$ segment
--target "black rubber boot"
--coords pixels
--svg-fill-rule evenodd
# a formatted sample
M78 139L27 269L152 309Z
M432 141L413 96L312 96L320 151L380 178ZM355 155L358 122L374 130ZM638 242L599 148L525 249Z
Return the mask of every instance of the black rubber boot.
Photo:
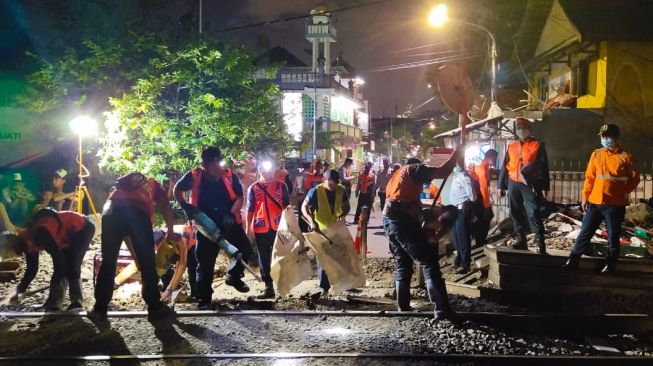
M567 260L563 266L564 269L569 270L574 270L579 268L580 262L580 256L574 255L573 254L569 256Z
M544 236L540 236L539 238L538 236L538 254L545 255L547 254L546 247L545 237Z
M274 288L272 283L268 283L265 288L260 294L255 297L258 299L271 299L275 297L275 293Z
M413 310L410 304L411 295L410 292L410 281L395 281L396 288L398 311L411 311Z
M528 250L527 241L525 237L525 236L520 234L520 235L517 236L517 241L512 245L512 249L519 250Z

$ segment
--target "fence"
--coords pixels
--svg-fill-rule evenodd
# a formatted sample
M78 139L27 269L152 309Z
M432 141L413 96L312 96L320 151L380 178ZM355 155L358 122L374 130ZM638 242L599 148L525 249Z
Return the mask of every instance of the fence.
M582 196L582 189L585 178L585 173L586 163L565 161L554 161L550 167L550 190L547 199L552 202L562 204L580 204ZM629 196L629 203L635 203L653 197L653 162L640 165L640 178L640 182L636 189ZM496 192L496 181L491 182L492 187L491 191L496 219L499 222L509 215L508 201L507 197L500 197Z

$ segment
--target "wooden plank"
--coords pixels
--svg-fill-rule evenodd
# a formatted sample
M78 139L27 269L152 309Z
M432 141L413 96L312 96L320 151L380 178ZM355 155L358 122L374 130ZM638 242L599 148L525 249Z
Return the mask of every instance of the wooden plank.
M446 281L447 293L460 295L472 298L478 298L481 296L481 292L478 287L478 286L463 284L462 283Z

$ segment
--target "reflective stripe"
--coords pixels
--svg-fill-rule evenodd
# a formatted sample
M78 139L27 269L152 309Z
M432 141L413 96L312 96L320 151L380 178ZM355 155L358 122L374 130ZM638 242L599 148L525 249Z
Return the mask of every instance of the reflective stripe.
M627 177L620 177L608 175L598 174L600 175L596 175L596 179L601 179L618 182L627 182L629 178Z

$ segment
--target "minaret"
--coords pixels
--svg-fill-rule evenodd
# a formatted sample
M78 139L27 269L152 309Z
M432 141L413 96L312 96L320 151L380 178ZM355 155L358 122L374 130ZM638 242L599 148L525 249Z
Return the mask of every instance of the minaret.
M331 74L330 42L336 42L336 30L330 22L330 14L325 6L320 6L312 10L310 19L307 20L306 33L306 37L312 44L312 68L314 72L319 72L319 58L323 57L325 61L324 64L324 73L328 75Z

